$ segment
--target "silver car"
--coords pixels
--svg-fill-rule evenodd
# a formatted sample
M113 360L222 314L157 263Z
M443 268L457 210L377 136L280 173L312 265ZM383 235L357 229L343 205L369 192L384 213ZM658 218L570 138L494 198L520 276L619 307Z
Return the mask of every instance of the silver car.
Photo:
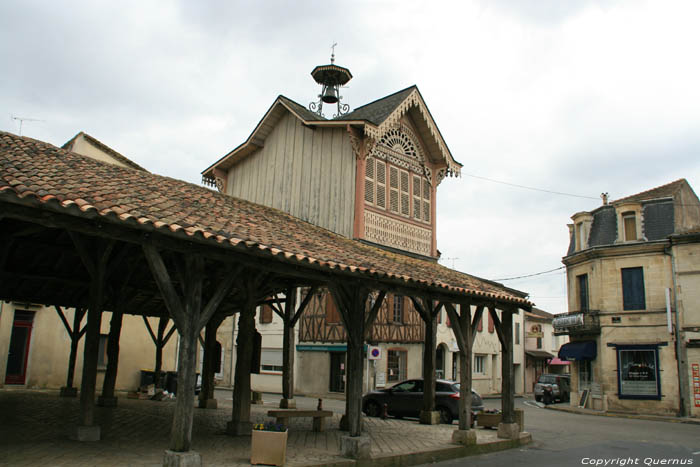
M541 374L534 388L535 399L539 402L543 401L545 388L551 389L552 399L560 401L568 401L570 396L570 379L569 375L555 374Z

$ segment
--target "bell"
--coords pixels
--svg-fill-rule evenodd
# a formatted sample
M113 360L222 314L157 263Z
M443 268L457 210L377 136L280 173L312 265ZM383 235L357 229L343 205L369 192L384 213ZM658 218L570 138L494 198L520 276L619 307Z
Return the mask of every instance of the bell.
M326 86L322 98L321 98L324 103L333 104L338 102L337 91L335 87L333 86Z

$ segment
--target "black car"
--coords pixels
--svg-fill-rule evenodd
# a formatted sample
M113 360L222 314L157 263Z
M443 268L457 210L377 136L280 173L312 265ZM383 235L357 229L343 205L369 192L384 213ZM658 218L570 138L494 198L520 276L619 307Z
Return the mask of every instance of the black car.
M366 415L375 417L381 415L383 404L387 404L387 414L398 417L418 417L423 405L423 379L411 379L399 383L389 388L370 392L363 397L362 410ZM459 415L460 384L452 381L436 380L436 410L440 412L441 422L449 424ZM484 407L480 395L472 389L472 413L483 411Z

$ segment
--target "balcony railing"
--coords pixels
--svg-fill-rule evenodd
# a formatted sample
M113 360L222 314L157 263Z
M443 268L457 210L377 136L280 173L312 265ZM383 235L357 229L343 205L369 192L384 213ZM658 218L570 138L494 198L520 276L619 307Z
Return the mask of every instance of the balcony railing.
M600 334L599 310L590 310L588 311L576 311L565 314L556 315L552 323L555 335L596 335Z

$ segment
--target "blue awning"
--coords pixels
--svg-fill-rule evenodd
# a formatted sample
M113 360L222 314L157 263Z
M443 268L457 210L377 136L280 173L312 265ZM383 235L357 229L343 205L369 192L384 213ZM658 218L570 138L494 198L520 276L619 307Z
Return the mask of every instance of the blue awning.
M595 341L580 341L578 342L570 342L561 346L558 353L558 357L563 360L592 360L596 358L597 354L597 347Z

